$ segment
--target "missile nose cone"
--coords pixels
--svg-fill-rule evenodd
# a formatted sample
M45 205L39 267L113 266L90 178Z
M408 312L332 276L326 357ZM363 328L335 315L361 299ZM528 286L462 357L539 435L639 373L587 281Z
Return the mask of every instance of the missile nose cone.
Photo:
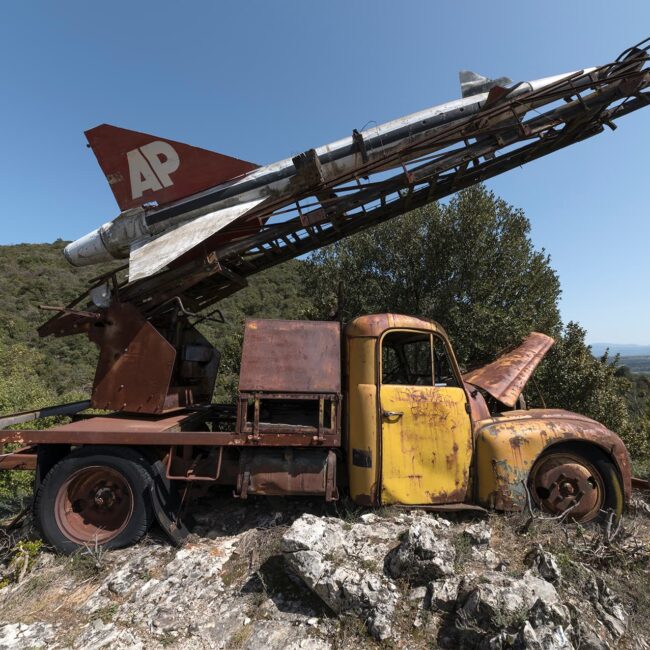
M100 229L96 229L90 233L67 245L64 249L64 256L70 264L77 267L90 265L113 260L114 258L106 248L101 237Z

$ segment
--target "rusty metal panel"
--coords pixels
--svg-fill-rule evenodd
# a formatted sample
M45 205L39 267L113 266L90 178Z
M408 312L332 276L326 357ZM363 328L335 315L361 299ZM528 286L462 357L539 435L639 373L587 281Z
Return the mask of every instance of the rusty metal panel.
M468 396L470 408L470 412L473 425L487 418L491 418L491 414L484 397L474 386L465 383L464 385Z
M511 407L515 406L516 402L532 374L555 341L550 337L541 333L533 332L527 336L521 344L514 349L502 355L493 362L463 375L464 381L483 389L505 405Z
M336 394L300 393L264 393L261 398L259 393L245 393L240 390L236 433L246 436L248 440L263 442L266 435L270 434L279 435L303 434L312 436L314 440L332 446L340 446L340 410L341 396ZM274 401L282 408L293 407L295 412L280 414L279 418L270 414L267 409ZM265 420L262 411L263 406L271 417ZM311 413L309 408L303 405L312 404ZM249 414L249 401L253 412Z
M341 381L340 326L338 322L271 320L250 319L246 321L241 365L239 391L244 392L341 393Z
M93 384L92 407L100 409L152 413L160 413L165 407L165 402L170 384L176 355L174 347L130 304L113 303L107 312L104 326L91 330L91 339L100 345L100 355Z
M262 441L252 440L246 435L240 435L235 432L206 431L204 424L208 413L182 410L166 415L126 415L122 413L94 417L43 430L14 430L0 431L0 444L36 445L41 444L71 444L75 445L104 444L158 446L181 445L194 445L240 447L247 445L277 447L299 446L308 447L338 446L341 440L339 435L320 440L311 433L298 432L265 433Z
M339 497L336 486L336 454L330 450L278 449L280 450L244 450L240 458L240 468L236 488L236 496L243 498L253 494L262 495L323 495L328 502Z
M32 446L26 447L10 452L3 451L4 445L0 445L0 470L36 470L37 458L36 448Z
M633 488L646 491L650 491L650 481L643 479L632 477L631 484Z

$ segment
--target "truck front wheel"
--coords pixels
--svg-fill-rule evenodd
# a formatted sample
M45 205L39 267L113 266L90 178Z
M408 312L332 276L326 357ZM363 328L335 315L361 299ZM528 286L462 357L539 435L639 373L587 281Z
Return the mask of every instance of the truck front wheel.
M71 553L84 546L99 545L111 549L124 547L135 543L145 534L153 520L153 510L150 496L152 480L146 460L134 450L116 447L86 447L78 450L63 459L49 471L38 491L35 502L35 514L37 523L45 539L60 552Z
M621 516L623 508L623 490L615 467L610 459L599 449L585 445L575 446L558 445L545 452L536 462L529 475L529 489L533 500L540 509L553 515L560 516L566 514L567 519L579 522L605 522L613 511L616 518Z

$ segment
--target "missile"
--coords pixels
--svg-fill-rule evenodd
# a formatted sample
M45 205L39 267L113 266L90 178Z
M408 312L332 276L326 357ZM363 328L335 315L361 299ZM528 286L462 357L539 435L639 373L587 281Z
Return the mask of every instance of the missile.
M520 151L517 165L601 132L604 124L613 128L616 119L650 103L644 91L650 84L646 41L628 49L611 64L514 84L506 77L492 79L467 71L460 72L461 98L359 131L337 141L264 166L167 139L104 124L87 131L86 136L121 210L120 215L65 247L64 254L71 265L84 266L128 257L128 282L143 279L211 250L218 255L299 214L303 223L352 217L375 202L389 200L392 187L400 197L404 191L429 184L431 201L441 196L433 190L453 172L458 178L467 169L481 170ZM496 173L474 173L475 183ZM456 191L458 184L451 183L446 194ZM499 173L515 166L501 166Z

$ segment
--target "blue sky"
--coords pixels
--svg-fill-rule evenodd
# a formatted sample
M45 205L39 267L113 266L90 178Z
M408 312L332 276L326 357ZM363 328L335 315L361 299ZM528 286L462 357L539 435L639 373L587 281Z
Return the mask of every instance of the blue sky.
M344 136L372 120L382 122L459 96L457 71L464 67L492 77L506 75L518 82L611 61L624 49L650 34L650 2L639 0L628 2L463 2L403 1L182 2L29 2L3 3L0 37L2 153L0 157L0 244L75 239L118 214L117 207L90 150L85 147L84 130L104 122L164 136L264 164ZM619 128L490 181L488 186L515 206L523 208L532 222L534 243L549 253L563 283L562 315L587 327L589 340L650 344L650 223L646 206L650 128L650 108L621 120Z

